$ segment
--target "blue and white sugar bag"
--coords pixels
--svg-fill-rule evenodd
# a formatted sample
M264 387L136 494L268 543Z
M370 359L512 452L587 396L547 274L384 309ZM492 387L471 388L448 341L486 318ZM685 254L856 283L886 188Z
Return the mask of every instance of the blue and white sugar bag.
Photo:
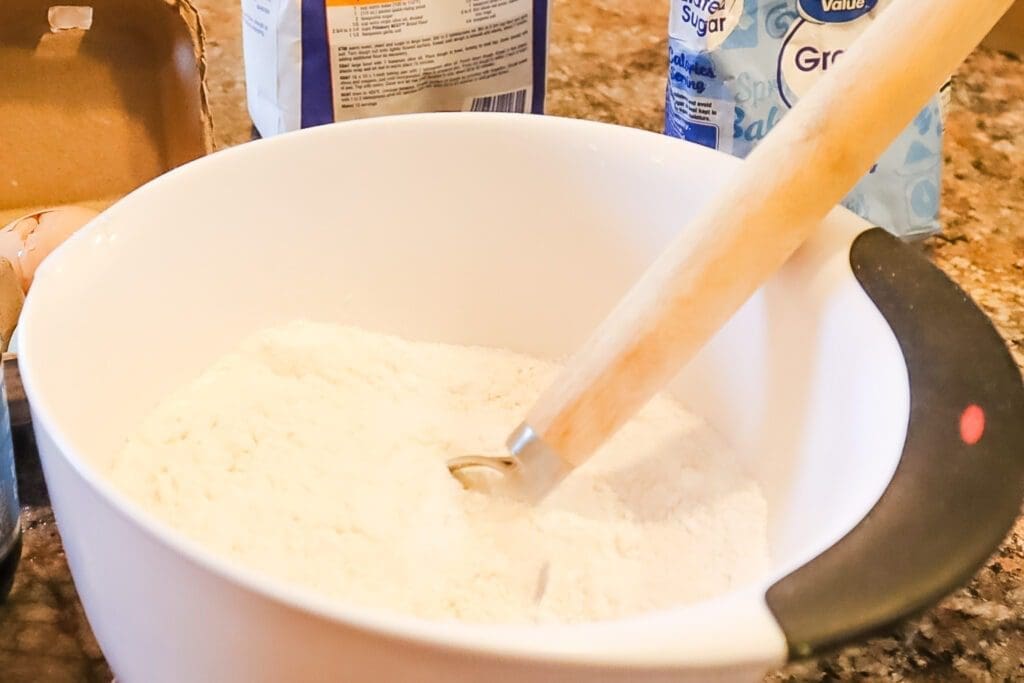
M550 0L242 0L243 42L248 104L252 120L262 136L338 121L374 116L433 111L491 111L544 113Z
M669 73L666 103L666 133L744 158L833 65L879 13L889 4L889 0L672 0L669 28ZM938 231L944 105L938 94L844 201L844 205L875 224L909 239Z

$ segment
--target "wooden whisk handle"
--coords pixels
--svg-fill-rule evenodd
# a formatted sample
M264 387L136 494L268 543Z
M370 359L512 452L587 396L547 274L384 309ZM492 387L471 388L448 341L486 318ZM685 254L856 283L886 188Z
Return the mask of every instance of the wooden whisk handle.
M570 464L580 464L676 375L678 371L787 259L870 168L1009 8L1013 0L896 0L879 15L824 79L818 82L744 162L710 202L680 233L603 323L527 415L525 424L553 451Z

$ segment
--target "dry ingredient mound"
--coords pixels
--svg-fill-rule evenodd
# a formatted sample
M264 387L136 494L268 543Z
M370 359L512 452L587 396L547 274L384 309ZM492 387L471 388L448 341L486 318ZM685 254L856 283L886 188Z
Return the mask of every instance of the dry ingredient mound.
M504 350L418 342L339 325L296 322L257 333L155 409L112 462L109 474L119 488L153 514L224 557L346 603L440 619L480 622L573 621L607 619L691 602L726 591L762 573L767 567L766 506L762 493L706 424L666 396L658 397L538 507L462 488L448 473L444 461L458 454L502 452L504 439L559 369L556 364Z

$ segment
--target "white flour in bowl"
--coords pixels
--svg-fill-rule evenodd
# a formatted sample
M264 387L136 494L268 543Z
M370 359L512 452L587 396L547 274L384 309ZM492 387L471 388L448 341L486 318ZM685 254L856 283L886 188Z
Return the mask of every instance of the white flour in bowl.
M727 591L767 569L766 505L761 492L708 426L666 396L658 397L538 507L465 489L448 473L444 462L454 455L503 453L503 440L558 370L558 365L504 350L415 342L350 327L299 322L257 333L183 389L166 399L130 438L108 472L118 487L156 516L224 557L346 603L410 613L429 618L490 622L597 620L691 602Z

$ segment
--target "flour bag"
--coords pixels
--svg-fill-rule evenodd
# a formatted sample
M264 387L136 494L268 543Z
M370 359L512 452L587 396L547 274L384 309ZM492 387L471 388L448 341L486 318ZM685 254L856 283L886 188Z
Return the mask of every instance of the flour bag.
M669 31L669 73L666 103L665 133L745 158L820 77L824 76L877 15L889 4L889 0L671 0ZM844 201L844 205L874 223L908 239L937 231L941 172L943 124L942 97L938 94L879 160Z
M251 117L262 136L338 121L381 115L433 111L490 111L543 113L545 93L549 0L242 0L244 53L248 104Z

